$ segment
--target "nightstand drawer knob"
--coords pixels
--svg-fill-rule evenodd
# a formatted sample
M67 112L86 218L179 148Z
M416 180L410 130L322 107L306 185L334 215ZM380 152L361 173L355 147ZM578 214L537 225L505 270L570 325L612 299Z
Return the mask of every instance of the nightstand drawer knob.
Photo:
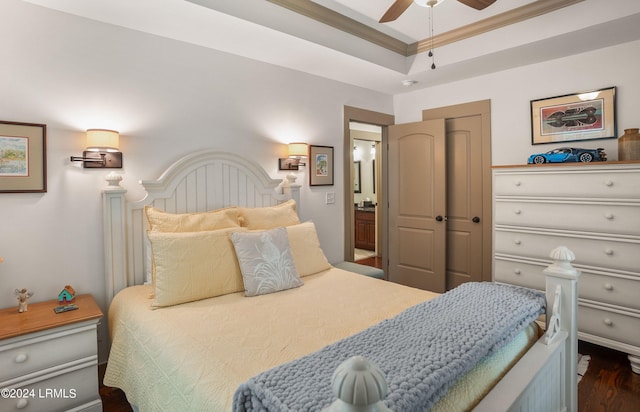
M516 245L520 245L522 243L520 239L515 239L514 242Z
M515 209L514 212L516 215L520 215L522 213L521 209Z
M521 187L522 182L521 184L521 181L516 181L514 182L515 186L519 187L520 185Z
M614 215L613 214L609 212L604 215L605 218L609 220L613 220L614 219Z
M604 319L604 324L608 326L612 326L613 325L613 321L611 319L607 318Z
M605 185L609 187L613 186L614 184L614 182L610 180L606 180L608 181L605 181Z
M24 398L21 399L20 398L16 404L16 409L23 409L27 407L28 405L28 399Z
M608 291L612 291L614 289L612 284L608 283L605 283L604 285L604 289Z
M520 269L515 269L514 272L516 275L520 275L522 273Z
M23 363L27 361L28 357L28 355L24 353L21 353L17 355L14 360L17 363Z
M611 256L615 253L614 252L613 249L608 248L606 249L605 250L605 254Z

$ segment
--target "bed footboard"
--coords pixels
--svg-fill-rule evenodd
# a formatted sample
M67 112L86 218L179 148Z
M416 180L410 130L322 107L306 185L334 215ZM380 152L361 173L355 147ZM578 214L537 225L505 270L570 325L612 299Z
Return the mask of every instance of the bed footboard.
M478 412L511 411L577 411L577 284L579 273L570 263L576 258L573 253L565 247L558 247L550 253L554 262L544 270L546 276L547 322L546 332L490 391L473 410ZM364 358L354 357L341 364L334 374L333 383L334 393L339 399L322 412L353 411L365 410L382 412L388 410L382 401L387 392L387 384L378 368ZM351 374L355 375L353 379L345 378Z

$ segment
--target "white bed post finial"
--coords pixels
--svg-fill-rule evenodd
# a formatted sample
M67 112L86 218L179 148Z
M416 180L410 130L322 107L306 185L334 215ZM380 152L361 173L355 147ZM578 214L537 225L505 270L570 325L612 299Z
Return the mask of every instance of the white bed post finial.
M120 181L123 179L121 175L114 172L110 172L110 173L106 175L105 179L108 183L108 186L104 190L121 189L119 185Z
M565 398L566 410L571 412L577 410L577 327L578 291L578 279L581 273L570 264L575 258L574 253L563 245L551 251L550 256L554 261L543 271L546 276L547 308L553 308L552 316L547 318L547 333L545 343L551 343L561 331L568 333L569 337L566 341L565 367L567 380L565 388ZM563 299L559 299L562 294Z
M290 199L294 199L296 203L297 211L298 215L300 215L300 191L301 185L296 183L297 176L293 174L288 174L283 182L281 186L283 194Z
M388 386L379 368L374 364L362 356L355 356L348 359L338 366L333 375L332 380L332 387L334 394L339 398L328 407L322 410L324 412L355 412L359 411L376 412L392 412L381 400L388 394Z

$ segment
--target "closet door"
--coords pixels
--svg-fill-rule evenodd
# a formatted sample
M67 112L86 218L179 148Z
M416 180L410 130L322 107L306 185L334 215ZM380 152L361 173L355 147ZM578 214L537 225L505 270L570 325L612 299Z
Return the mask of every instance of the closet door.
M446 170L445 121L440 119L414 123L401 124L389 127L388 177L389 209L389 280L414 287L444 293L446 286L445 268L446 264Z

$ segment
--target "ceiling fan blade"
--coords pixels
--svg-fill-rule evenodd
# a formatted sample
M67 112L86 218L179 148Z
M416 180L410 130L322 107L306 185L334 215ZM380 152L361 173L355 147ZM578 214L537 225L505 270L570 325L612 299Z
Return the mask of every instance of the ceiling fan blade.
M496 0L458 0L459 2L464 4L477 10L482 10L487 7L493 4Z
M382 17L379 22L384 23L396 20L400 15L405 12L414 0L396 0Z

